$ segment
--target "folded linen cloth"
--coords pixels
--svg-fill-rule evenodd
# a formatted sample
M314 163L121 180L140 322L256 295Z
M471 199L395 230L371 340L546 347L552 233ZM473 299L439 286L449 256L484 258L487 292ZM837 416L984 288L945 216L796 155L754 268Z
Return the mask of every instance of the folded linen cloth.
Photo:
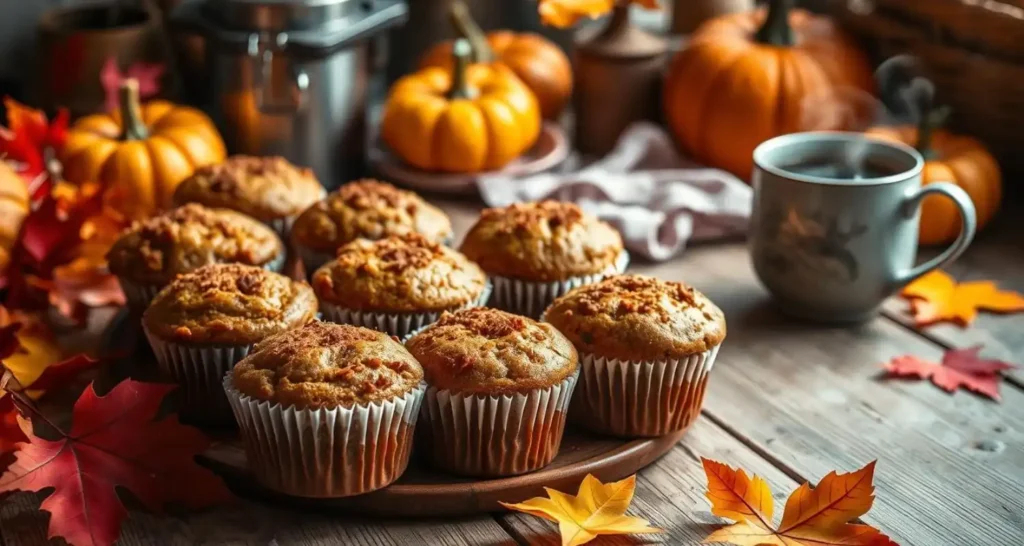
M747 184L725 171L702 167L680 156L669 136L659 126L644 122L634 124L621 136L614 150L602 158L579 169L579 161L570 159L560 171L519 178L502 175L489 175L479 179L478 186L484 202L491 206L505 206L515 202L551 199L575 202L585 210L613 224L622 234L627 249L634 255L657 261L667 260L683 250L688 241L705 241L738 236L746 233L752 205L752 190Z

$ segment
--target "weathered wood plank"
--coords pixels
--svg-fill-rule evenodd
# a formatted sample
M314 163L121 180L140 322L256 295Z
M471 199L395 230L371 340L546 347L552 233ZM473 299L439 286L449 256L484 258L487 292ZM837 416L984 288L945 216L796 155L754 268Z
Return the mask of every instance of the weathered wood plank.
M654 525L664 529L666 534L629 537L608 537L601 544L620 545L644 543L685 544L698 544L724 521L711 514L709 504L704 495L707 482L699 457L708 457L762 476L768 481L779 506L796 486L794 481L744 445L702 416L694 424L680 444L657 463L641 471L638 476L638 483L630 514L646 518ZM528 544L542 546L558 546L557 525L542 519L516 513L499 516L516 537Z
M965 393L950 396L923 382L880 381L878 364L898 354L911 353L938 359L940 347L883 318L852 328L831 328L790 321L773 310L766 293L756 282L743 245L692 248L684 259L675 263L636 266L634 270L695 284L725 310L730 331L714 370L705 409L716 422L802 475L816 480L832 469L852 470L878 458L878 500L867 520L880 526L905 545L972 544L1003 544L1007 537L1024 538L1024 471L1024 393L1014 387L1004 388L1004 403L1000 405Z

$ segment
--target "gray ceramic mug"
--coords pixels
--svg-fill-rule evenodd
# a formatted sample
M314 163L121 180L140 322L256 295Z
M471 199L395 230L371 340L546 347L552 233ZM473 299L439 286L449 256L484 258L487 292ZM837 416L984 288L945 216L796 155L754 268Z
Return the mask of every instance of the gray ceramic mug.
M762 143L754 152L753 184L755 195L751 225L750 248L755 272L786 313L825 322L855 322L873 317L885 299L911 281L958 258L967 248L976 232L976 213L969 195L954 184L942 182L922 186L923 157L913 147L874 139L860 133L810 132L781 136ZM952 200L961 212L962 224L958 239L937 257L915 267L921 202L926 196L935 194Z

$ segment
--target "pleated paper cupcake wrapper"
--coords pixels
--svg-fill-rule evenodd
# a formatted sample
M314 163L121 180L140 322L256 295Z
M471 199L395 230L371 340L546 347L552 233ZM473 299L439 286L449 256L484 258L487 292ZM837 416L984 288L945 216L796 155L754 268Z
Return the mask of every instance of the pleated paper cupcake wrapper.
M125 295L128 308L139 313L143 312L150 304L156 296L167 284L137 283L119 276L118 281ZM263 266L267 270L280 273L285 265L286 259L285 253L282 253Z
M146 330L146 335L154 352L161 373L179 385L183 394L181 410L182 416L190 421L211 425L229 426L234 424L232 411L224 392L222 382L225 374L250 352L252 345L224 346L201 346L193 347L160 339Z
M421 433L426 441L431 462L436 468L459 475L481 477L511 476L527 473L548 465L557 456L565 426L565 420L573 390L578 378L576 373L552 387L534 390L524 394L498 396L464 395L431 387L427 391L421 417Z
M413 434L425 389L423 383L401 398L349 408L299 409L249 397L234 388L232 373L224 376L223 385L239 426L250 468L261 483L271 489L294 496L321 498L353 496L382 488L398 479L406 469L412 449Z
M303 264L307 278L311 279L314 272L321 267L331 261L335 257L334 253L315 250L307 247L293 240L293 246L296 250L299 257ZM454 237L448 237L441 243L446 246L451 247L454 241Z
M680 360L651 361L625 361L603 358L581 353L581 379L570 410L570 418L572 422L596 432L623 437L657 437L688 428L701 410L709 374L719 350L717 346L712 349Z
M557 298L578 287L599 282L607 277L624 272L629 262L629 254L624 250L616 260L615 264L603 272L597 274L574 277L559 281L545 282L533 282L499 276L490 276L494 286L491 306L510 312L536 319Z
M407 313L378 313L347 309L321 300L320 305L321 318L325 321L341 324L348 324L370 328L396 336L402 341L411 334L437 321L443 312ZM465 305L449 310L454 311L485 306L491 294L491 284L488 282L480 296L475 300Z

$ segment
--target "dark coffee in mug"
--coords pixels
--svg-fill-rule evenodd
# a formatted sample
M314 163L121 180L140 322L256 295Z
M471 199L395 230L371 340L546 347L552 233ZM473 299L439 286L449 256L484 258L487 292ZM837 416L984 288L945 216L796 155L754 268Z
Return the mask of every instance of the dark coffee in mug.
M790 173L833 180L868 180L888 177L902 172L901 166L891 163L887 164L883 161L873 159L869 160L855 161L837 157L822 157L781 165L780 168Z

